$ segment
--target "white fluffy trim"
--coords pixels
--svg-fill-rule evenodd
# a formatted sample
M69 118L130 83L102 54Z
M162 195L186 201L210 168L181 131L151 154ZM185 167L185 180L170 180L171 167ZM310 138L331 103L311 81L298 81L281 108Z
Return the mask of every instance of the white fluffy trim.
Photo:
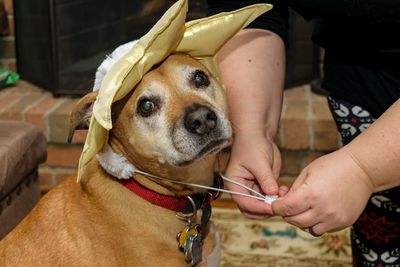
M114 152L109 145L106 145L102 152L100 152L95 156L105 171L111 175L120 179L127 179L131 178L135 171L135 167L124 157ZM136 40L124 44L116 48L111 54L106 56L106 58L100 65L97 69L95 76L95 80L94 84L93 91L99 90L101 86L103 80L108 71L111 69L114 64L130 51L137 42Z
M114 152L110 146L106 145L102 152L99 153L95 156L104 170L111 175L120 179L128 179L132 177L136 169L134 165L133 165L124 157Z
M96 91L100 89L103 79L104 78L106 74L116 62L129 52L132 48L137 42L137 40L136 40L124 44L118 47L109 55L107 55L105 60L101 63L96 72L95 76L95 80L94 84L93 91Z

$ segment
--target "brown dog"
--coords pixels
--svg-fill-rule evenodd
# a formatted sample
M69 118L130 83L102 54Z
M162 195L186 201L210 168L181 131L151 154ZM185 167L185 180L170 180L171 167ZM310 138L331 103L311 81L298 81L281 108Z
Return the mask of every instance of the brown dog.
M108 146L83 169L80 183L76 183L76 177L71 177L44 196L31 213L7 236L0 243L0 266L188 266L184 256L178 249L177 234L187 227L187 222L177 219L175 211L153 204L127 189L116 176L127 179L132 174L141 189L160 196L168 195L174 198L205 192L201 190L161 180L154 180L142 175L132 173L134 167L162 177L193 183L212 186L214 182L214 166L217 152L229 144L231 137L231 129L226 113L225 93L222 87L204 66L189 56L181 54L173 54L146 74L136 88L124 98L113 105L113 127L109 134ZM216 246L216 234L206 219L202 229L203 247L203 259L199 265L206 266L216 266L215 256L218 252ZM95 99L97 93L90 93L79 102L72 116L73 128L85 125L90 117L90 105ZM192 223L200 223L200 213ZM214 259L210 260L209 255L214 255Z

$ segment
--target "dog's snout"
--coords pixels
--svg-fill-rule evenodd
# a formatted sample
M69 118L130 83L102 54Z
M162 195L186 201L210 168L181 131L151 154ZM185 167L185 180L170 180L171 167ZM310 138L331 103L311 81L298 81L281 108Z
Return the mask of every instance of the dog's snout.
M187 109L184 119L184 125L187 130L192 133L200 135L204 135L210 133L216 127L217 123L217 117L216 113L209 108L201 105L195 105Z

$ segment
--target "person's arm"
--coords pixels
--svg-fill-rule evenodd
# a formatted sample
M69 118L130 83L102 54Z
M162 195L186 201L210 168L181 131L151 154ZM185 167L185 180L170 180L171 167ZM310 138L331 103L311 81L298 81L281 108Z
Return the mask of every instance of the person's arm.
M342 229L354 223L361 214L373 192L389 189L400 185L400 100L397 100L389 109L366 130L347 145L336 151L315 160L303 170L291 188L287 195L275 201L272 205L274 213L282 216L289 222L307 231L311 226L315 233L320 234L330 231Z
M374 189L374 192L382 191L400 185L400 100L397 100L387 111L366 130L350 143L346 147L346 148L360 167L366 173L370 180Z
M219 62L223 80L227 90L229 113L234 133L234 138L231 156L226 173L227 176L241 181L265 193L273 195L278 193L278 186L276 180L280 170L280 155L274 141L277 131L281 108L285 69L285 47L281 38L276 34L266 30L256 29L245 29L239 33L223 47L217 58ZM243 213L251 217L261 217L272 213L271 206L257 200L234 196L234 199ZM228 188L238 191L243 190L238 187L226 184Z

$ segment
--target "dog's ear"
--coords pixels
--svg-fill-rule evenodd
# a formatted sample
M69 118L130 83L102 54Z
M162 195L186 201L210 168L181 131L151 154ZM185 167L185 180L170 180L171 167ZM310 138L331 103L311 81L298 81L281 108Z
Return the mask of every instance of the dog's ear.
M71 143L75 130L80 129L88 129L89 127L90 121L92 114L92 110L94 101L95 101L98 94L98 91L94 91L87 94L82 98L80 99L73 109L70 116L70 121L68 139L68 143Z

